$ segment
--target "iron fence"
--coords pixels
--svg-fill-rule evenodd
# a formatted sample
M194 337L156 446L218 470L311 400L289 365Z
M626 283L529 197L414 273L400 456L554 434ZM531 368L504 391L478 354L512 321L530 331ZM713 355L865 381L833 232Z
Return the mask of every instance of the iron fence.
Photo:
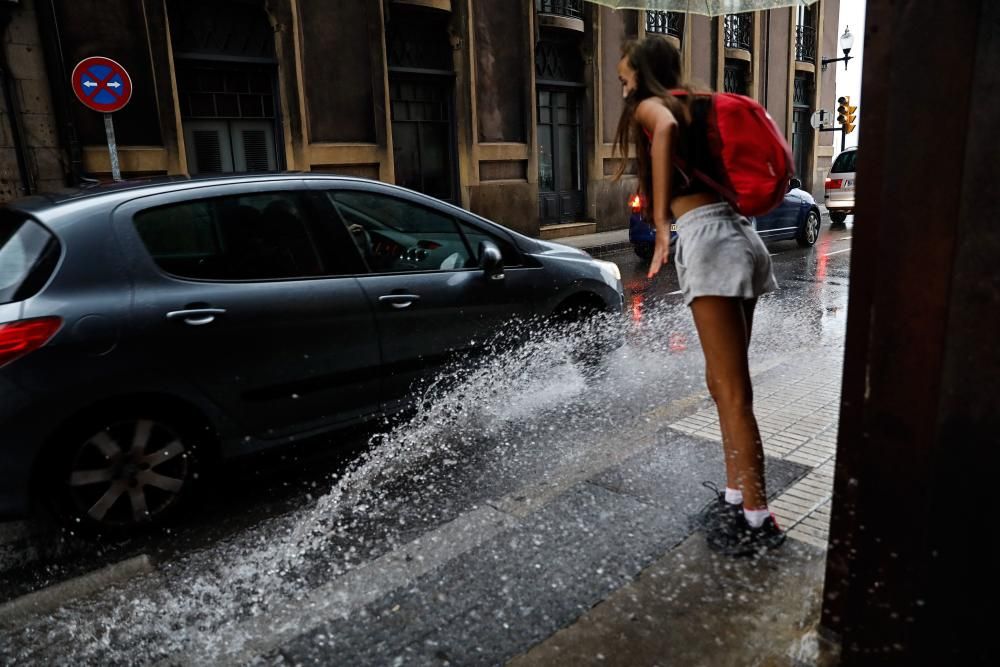
M583 0L536 0L536 8L539 13L581 19L583 18Z
M796 41L795 46L796 60L811 63L815 63L816 59L816 31L814 27L803 25L798 25L796 29Z
M726 48L730 48L743 49L748 51L752 50L753 28L753 18L751 13L740 13L738 14L727 14L724 18L724 43Z
M668 35L681 39L683 33L685 17L684 13L680 12L676 12L655 10L648 10L646 13L646 29L647 33L661 34Z

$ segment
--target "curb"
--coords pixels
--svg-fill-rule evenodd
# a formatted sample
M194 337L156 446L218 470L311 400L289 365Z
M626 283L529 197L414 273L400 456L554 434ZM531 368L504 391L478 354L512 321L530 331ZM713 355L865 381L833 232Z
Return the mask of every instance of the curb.
M122 583L135 576L151 573L155 569L148 555L142 554L126 560L22 596L0 605L0 627L13 625L24 620L31 615L52 612L73 599L87 596L110 586Z
M580 248L594 257L602 256L616 253L624 250L628 250L632 248L632 243L628 241L616 242L592 246L581 246Z

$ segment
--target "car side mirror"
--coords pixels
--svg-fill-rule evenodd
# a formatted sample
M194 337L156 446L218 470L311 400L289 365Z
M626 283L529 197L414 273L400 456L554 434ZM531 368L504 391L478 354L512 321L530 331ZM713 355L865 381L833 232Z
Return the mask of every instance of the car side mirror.
M800 179L796 178L791 178L789 182L789 190L794 189L801 189L802 183Z
M492 241L485 240L480 242L478 247L479 265L489 281L500 281L505 279L502 253L498 246Z

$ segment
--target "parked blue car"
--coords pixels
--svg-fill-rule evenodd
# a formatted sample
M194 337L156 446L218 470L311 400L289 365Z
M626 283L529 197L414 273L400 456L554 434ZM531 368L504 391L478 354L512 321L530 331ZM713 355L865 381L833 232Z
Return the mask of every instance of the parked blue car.
M761 238L766 241L795 239L800 247L809 247L815 244L819 236L821 221L821 214L814 198L807 192L801 189L801 181L793 178L782 204L771 212L763 216L751 217L751 221ZM648 261L652 257L655 239L655 228L646 222L642 213L643 208L640 196L636 193L630 201L629 238L638 257ZM676 231L671 231L671 250L675 247Z

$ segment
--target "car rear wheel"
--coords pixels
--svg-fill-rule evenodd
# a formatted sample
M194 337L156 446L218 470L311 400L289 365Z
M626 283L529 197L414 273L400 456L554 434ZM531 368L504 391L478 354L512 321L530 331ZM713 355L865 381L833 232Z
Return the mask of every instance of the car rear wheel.
M814 210L810 210L803 225L795 239L800 247L810 247L814 245L818 239L820 231L820 218L818 213Z
M42 472L49 482L47 486L61 520L88 532L107 533L127 533L162 522L188 502L194 491L198 477L199 448L195 429L180 418L162 414L140 413L125 413L98 420L91 420L61 437L57 454L41 464L49 467Z
M651 261L654 251L654 245L651 243L641 242L639 243L634 243L633 246L635 254L643 261Z
M847 213L830 211L830 216L832 223L837 224L842 224L846 221Z

